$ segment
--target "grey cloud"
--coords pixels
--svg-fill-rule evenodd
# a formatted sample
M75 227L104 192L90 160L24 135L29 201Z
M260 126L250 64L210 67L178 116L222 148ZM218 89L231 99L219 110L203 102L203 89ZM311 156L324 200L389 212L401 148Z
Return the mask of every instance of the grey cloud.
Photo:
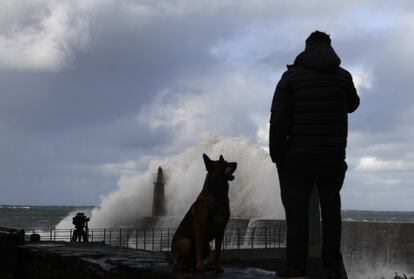
M3 26L0 30L0 68L19 70L34 70L57 71L64 67L73 54L71 53L82 47L86 42L88 38L88 23L84 16L88 6L77 1L48 2L42 1L29 3L25 8L20 0L13 3L6 2L2 4Z
M0 131L3 136L0 140L0 170L5 174L0 189L5 194L2 202L31 202L26 192L36 188L32 203L70 203L76 199L86 203L98 203L98 195L116 187L116 175L102 177L99 173L86 171L87 167L139 159L143 156L157 155L184 149L197 140L197 135L203 132L214 132L229 136L240 135L255 139L258 127L267 121L270 102L278 75L303 47L306 36L315 29L324 29L332 34L335 47L343 60L345 67L370 71L372 86L361 90L361 109L349 118L351 131L362 134L360 141L351 139L349 152L350 172L349 188L358 192L356 184L364 185L365 177L353 170L359 159L365 156L374 155L383 160L397 159L413 151L410 143L412 132L408 132L410 123L400 118L413 107L412 87L411 44L405 38L412 28L404 20L405 16L411 16L413 8L410 1L390 4L386 1L365 2L349 1L343 3L322 1L286 3L271 1L225 1L221 2L201 1L125 1L121 2L108 1L94 2L83 10L81 22L86 22L84 31L88 38L83 45L70 44L70 55L64 58L64 65L53 71L20 71L3 68L0 72ZM9 36L14 32L13 25L24 29L36 24L48 9L45 3L31 4L34 16L28 16L29 12L20 2L15 2L14 19L0 15L0 35ZM171 122L175 108L189 110L192 105L209 108L212 115L202 113L175 125ZM383 30L375 30L375 22L364 28L355 24L355 20L369 21L362 15L372 16L378 21L391 10L399 22L391 24L389 20L381 24ZM158 116L150 113L156 110L166 110L163 119L167 125L154 127L152 123ZM379 146L391 143L397 146L394 152ZM347 203L352 207L352 193L346 191ZM404 172L401 185L406 185L410 179ZM237 84L237 77L245 82ZM72 166L86 166L84 170ZM169 92L158 100L164 91ZM83 1L76 1L75 8Z

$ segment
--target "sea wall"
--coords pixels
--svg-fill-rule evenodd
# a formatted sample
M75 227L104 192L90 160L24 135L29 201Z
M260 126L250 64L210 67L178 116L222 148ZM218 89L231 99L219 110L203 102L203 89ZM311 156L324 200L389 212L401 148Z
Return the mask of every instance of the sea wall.
M414 272L414 224L410 223L384 223L362 222L343 222L342 245L342 250L344 259L348 266L356 271L370 268L375 269L381 266L398 266L404 268L410 272Z
M185 278L174 272L167 263L165 253L113 247L97 243L53 243L41 242L36 244L27 243L19 247L17 257L17 278L27 279L50 278L132 278ZM345 264L349 273L354 274L362 274L368 272L375 272L386 266L392 267L393 271L414 273L414 224L379 223L365 222L343 222L343 231L342 248ZM250 267L259 267L272 270L282 267L285 252L283 248L264 248L262 249L245 249L223 250L222 257L228 272L226 276L218 278L239 278L240 272L247 272L243 269ZM310 266L316 274L320 272L319 247L312 247L310 254L312 258ZM4 255L16 255L15 250L5 250ZM368 278L368 277L355 277L351 278Z

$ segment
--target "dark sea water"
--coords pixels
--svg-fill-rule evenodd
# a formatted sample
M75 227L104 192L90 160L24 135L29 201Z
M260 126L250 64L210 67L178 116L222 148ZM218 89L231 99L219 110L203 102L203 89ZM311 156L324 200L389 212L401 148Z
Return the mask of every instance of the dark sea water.
M414 223L414 211L379 211L357 210L342 210L342 219L345 221L371 222L386 223Z
M7 227L30 229L47 229L54 228L59 222L61 220L69 214L81 211L90 211L94 206L35 206L13 205L0 205L0 226ZM342 216L344 221L372 222L389 223L414 223L414 212L382 211L349 210L348 210L342 210Z
M72 212L82 211L93 208L92 206L40 206L11 205L0 205L0 227L8 227L28 229L46 229L53 228L57 225L59 221Z

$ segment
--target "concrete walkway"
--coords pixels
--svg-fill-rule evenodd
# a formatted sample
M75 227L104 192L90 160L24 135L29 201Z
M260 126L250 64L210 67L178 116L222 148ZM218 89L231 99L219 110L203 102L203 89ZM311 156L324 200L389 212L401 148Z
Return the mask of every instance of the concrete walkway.
M249 278L270 279L275 277L275 272L259 268L247 267L245 263L236 265L232 264L224 264L224 273L207 272L203 274L193 272L184 272L178 273L166 262L166 253L113 247L98 243L39 243L37 244L27 244L20 247L20 254L19 258L20 274L19 278L25 279L56 278L66 279L69 278L115 278L119 279L128 278L140 278L151 279L155 278L178 279L208 279L217 278L224 279Z

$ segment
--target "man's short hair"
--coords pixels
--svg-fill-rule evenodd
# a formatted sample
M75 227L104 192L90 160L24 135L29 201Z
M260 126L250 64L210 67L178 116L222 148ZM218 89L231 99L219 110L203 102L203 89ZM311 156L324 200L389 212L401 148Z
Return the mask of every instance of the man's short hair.
M314 32L310 34L308 38L306 40L306 48L310 47L314 45L322 43L326 43L330 44L331 42L330 36L327 34L323 32L319 31L314 31Z

